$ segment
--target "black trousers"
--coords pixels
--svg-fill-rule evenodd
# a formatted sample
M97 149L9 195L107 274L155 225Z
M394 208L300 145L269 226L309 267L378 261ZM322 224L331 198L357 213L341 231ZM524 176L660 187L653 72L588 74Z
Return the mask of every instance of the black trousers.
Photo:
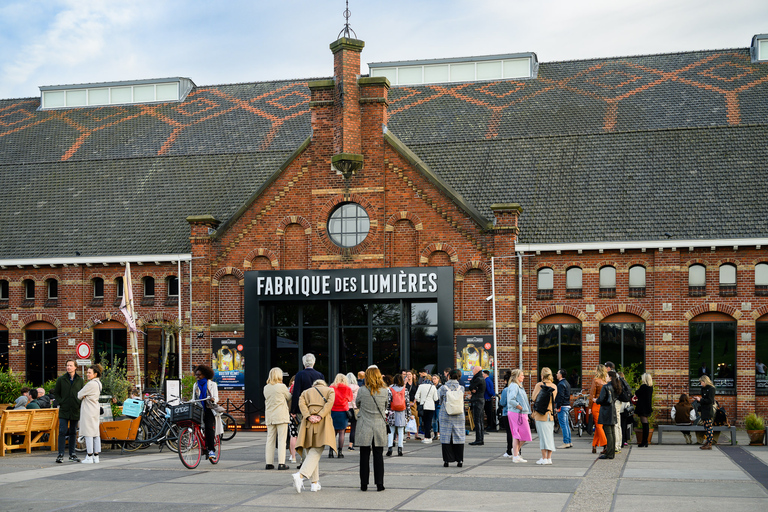
M606 452L606 457L612 460L615 456L615 443L614 430L613 425L603 425L603 429L605 433L607 441Z
M373 453L374 483L378 486L383 486L384 482L384 470L383 447L376 447L374 442L372 447L368 446L359 446L360 456L360 478L361 486L368 486L370 473L370 458L371 450Z
M506 452L509 456L513 454L513 437L511 431L511 425L510 427L508 416L505 415L500 419L502 428L506 433L506 441L507 445L506 448Z
M485 400L485 413L487 418L488 424L487 431L496 431L497 429L496 413L493 399Z
M355 437L356 426L357 420L355 416L353 414L353 419L349 420L350 427L349 444L354 445Z
M424 409L422 412L421 423L423 430L425 439L430 439L432 436L432 426L435 410L428 410Z
M69 440L69 446L68 450L70 455L75 455L76 435L78 420L74 420L63 418L59 418L59 428L58 451L59 455L63 455L65 442Z
M484 428L483 424L484 406L484 401L472 401L471 403L473 417L475 426L475 432L476 436L475 441L478 442L484 442Z
M206 446L207 451L213 451L216 449L215 442L215 418L213 412L209 409L205 407L203 416L204 426L204 431Z

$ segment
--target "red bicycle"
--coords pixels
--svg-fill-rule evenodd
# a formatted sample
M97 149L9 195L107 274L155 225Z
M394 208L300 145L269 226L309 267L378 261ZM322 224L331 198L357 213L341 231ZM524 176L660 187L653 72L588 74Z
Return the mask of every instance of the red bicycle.
M179 458L184 466L190 469L196 468L199 464L204 453L211 464L217 464L220 459L221 449L221 436L215 435L215 457L208 457L210 448L206 446L205 435L201 428L203 412L202 406L198 403L203 400L193 400L173 407L171 411L172 421L179 426L178 449Z

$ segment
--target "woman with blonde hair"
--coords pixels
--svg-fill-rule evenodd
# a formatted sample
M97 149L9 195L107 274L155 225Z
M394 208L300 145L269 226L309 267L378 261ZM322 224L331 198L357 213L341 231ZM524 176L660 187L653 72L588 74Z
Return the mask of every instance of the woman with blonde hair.
M331 410L331 417L333 421L333 427L338 438L337 449L338 458L344 458L342 451L344 444L346 429L349 423L347 412L349 409L349 404L353 399L353 390L349 387L346 375L340 373L336 375L331 387L335 392L335 400ZM329 450L329 458L334 458L333 450Z
M290 419L290 404L292 396L283 382L283 372L279 367L275 367L270 370L263 392L265 400L265 422L267 426L266 457L266 470L274 469L274 461L275 445L277 440L278 462L278 470L287 470L289 466L285 465L285 449Z
M87 382L77 394L77 398L81 400L80 407L80 435L84 437L87 451L87 457L81 462L88 464L99 463L99 456L101 448L99 424L100 410L98 399L101 393L102 385L100 378L103 371L101 364L94 364L87 369L86 374Z
M552 465L551 454L555 451L554 430L554 403L557 392L557 387L553 382L553 375L550 368L544 367L541 371L541 381L537 383L532 393L532 402L536 405L539 394L544 393L546 396L547 403L545 412L539 412L535 407L532 416L536 424L536 429L539 435L541 453L542 458L536 463L540 465Z
M711 450L713 438L713 425L715 397L715 388L712 382L708 376L702 375L699 379L701 386L701 397L697 399L700 405L701 422L705 429L706 433L706 442L699 448L703 450Z
M648 447L649 427L649 422L648 418L653 412L652 406L653 384L652 376L648 373L644 373L641 378L642 385L637 390L635 394L637 398L635 414L640 418L642 430L641 438L638 447Z
M371 452L373 453L374 482L378 491L384 491L384 469L383 448L387 442L387 425L385 414L391 399L391 393L381 376L380 370L373 364L365 371L364 385L358 391L355 403L358 413L355 443L360 452L360 485L362 491L366 491L369 483L370 469L369 463Z
M607 446L607 439L602 425L598 423L600 405L595 402L599 396L602 388L607 382L607 368L602 364L598 364L595 371L595 375L589 391L589 401L588 405L592 412L594 425L595 429L593 437L592 448L592 453L596 453L598 447L603 447Z
M506 392L508 416L508 420L513 440L513 451L512 453L513 463L522 463L527 462L520 454L520 450L523 444L532 440L528 416L531 412L529 402L523 383L525 377L524 372L520 369L514 369L511 373L508 388Z

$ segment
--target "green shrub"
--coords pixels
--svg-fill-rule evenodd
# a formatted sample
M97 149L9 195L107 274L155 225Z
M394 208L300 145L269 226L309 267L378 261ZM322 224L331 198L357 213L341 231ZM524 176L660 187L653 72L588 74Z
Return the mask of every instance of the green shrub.
M22 382L21 375L15 373L10 369L6 370L0 370L0 403L13 403L21 394L22 387L26 386L31 389L35 386L28 382Z
M109 364L106 353L101 353L101 363L104 369L100 379L103 387L102 394L107 395L111 395L117 402L122 403L128 396L131 384L127 377L127 368L120 358L116 357Z
M192 399L193 392L196 380L193 374L188 374L183 376L181 380L182 392L182 400L187 401Z
M754 412L749 414L745 418L745 428L748 430L765 430L765 425L764 421L762 417L758 416Z

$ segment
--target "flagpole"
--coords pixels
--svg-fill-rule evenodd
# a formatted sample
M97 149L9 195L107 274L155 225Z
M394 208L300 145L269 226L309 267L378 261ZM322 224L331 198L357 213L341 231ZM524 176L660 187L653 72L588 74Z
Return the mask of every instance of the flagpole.
M137 337L137 329L135 323L135 313L133 300L130 263L126 261L126 267L124 279L124 286L123 303L121 309L126 317L129 329L129 335L131 343L131 351L133 356L134 368L136 379L136 386L140 393L142 388L141 370Z

